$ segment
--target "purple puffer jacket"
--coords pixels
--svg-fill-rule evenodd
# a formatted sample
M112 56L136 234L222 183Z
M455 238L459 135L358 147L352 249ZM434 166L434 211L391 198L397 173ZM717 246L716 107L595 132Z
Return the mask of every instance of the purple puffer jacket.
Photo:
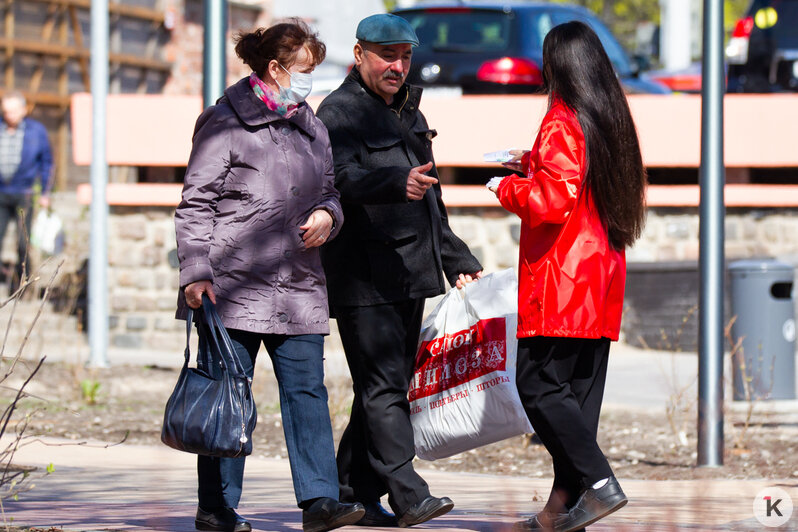
M187 308L182 288L198 280L211 280L217 299L217 308L225 327L259 333L292 335L329 334L327 290L318 248L305 249L300 228L315 209L326 209L335 220L331 239L340 229L344 220L338 194L334 186L333 160L327 131L307 104L303 104L289 120L269 110L250 88L248 77L227 88L224 96L200 115L195 126L192 151L185 176L182 200L176 210L175 219L180 268L177 318L185 319Z

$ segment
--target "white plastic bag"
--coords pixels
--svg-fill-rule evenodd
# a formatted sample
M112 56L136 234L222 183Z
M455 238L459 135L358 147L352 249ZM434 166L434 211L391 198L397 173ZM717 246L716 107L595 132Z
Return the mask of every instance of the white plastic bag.
M521 404L515 383L517 348L516 332L517 322L517 278L512 268L485 276L461 289L452 288L423 323L416 359L415 371L409 392L411 421L413 425L416 453L421 459L432 460L446 457L507 438L533 431Z
M64 237L63 224L59 216L48 209L42 209L38 213L33 223L30 239L32 245L48 255L54 255L63 251L64 243Z

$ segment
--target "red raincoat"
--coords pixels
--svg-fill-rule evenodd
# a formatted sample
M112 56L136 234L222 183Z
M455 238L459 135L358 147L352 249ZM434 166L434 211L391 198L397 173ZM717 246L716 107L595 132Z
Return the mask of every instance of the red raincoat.
M520 241L518 338L538 336L618 339L620 327L626 271L625 252L613 249L587 190L583 190L586 151L583 133L575 113L563 104L555 101L545 117L532 150L522 160L525 177L511 176L502 180L497 191L498 198L505 209L518 215L522 221Z

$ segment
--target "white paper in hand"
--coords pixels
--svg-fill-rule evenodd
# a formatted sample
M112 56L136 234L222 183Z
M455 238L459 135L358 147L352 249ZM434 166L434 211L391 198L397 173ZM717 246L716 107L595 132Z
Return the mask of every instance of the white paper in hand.
M497 189L501 182L504 180L506 176L495 176L497 177L492 177L485 185L488 189L492 191Z
M485 153L483 155L483 160L486 162L508 162L515 157L509 152L512 150L507 150L503 150Z

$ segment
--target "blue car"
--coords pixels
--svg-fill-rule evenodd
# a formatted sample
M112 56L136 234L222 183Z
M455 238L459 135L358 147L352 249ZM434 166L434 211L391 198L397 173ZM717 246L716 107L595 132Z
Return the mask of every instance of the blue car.
M473 3L426 4L412 8L394 10L394 13L408 20L415 30L420 40L420 46L414 49L412 65L408 78L410 83L422 86L446 89L465 94L524 94L540 92L543 81L541 72L543 40L550 29L559 24L574 20L585 22L595 30L603 44L627 93L645 93L666 94L672 92L665 85L645 78L615 38L596 16L586 9L574 5L529 2Z

